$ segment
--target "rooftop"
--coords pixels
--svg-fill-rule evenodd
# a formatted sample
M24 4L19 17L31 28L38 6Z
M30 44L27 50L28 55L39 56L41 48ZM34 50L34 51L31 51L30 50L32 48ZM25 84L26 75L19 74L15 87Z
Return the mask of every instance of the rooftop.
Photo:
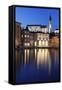
M36 26L45 27L43 28L47 27L47 25L35 24L31 24L29 25L25 26L27 27L32 26Z

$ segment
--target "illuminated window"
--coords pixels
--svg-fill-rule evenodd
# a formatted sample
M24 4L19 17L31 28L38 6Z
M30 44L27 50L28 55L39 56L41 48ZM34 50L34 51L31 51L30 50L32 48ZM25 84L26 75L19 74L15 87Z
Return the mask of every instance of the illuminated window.
M25 46L29 46L31 44L27 43L24 43Z
M27 35L24 36L27 37Z

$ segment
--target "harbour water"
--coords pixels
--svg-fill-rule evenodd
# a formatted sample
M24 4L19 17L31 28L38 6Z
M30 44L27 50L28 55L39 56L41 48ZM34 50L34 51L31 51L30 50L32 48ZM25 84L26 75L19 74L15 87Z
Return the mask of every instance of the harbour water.
M30 48L32 49L26 48L28 49L24 49L16 50L18 49L15 50L16 64L16 83L28 83L43 82L54 82L59 81L60 77L60 69L59 54L59 49L55 49L51 48L52 49L44 48L46 49L38 48L34 48L36 49Z

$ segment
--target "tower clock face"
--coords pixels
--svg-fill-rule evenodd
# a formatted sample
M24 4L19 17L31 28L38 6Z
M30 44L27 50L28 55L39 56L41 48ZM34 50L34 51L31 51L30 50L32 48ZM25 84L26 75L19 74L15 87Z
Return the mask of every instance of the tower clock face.
M50 27L51 29L51 25L50 23Z

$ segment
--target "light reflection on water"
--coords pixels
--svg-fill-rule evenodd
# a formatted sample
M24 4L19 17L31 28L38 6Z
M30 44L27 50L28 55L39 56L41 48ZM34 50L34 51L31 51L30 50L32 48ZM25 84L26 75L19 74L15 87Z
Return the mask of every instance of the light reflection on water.
M21 67L24 71L23 67L24 69L25 67L24 66L25 64L27 68L28 66L28 69L30 64L30 68L34 69L35 67L35 70L37 73L38 74L37 70L38 72L40 70L39 74L43 73L44 71L45 76L48 72L49 75L52 75L52 80L54 80L53 76L54 77L55 77L55 73L58 74L60 73L58 73L59 71L59 50L57 49L22 49L20 50L16 50L15 57L16 55L16 75L19 75L21 71ZM60 76L57 76L57 80L59 77ZM31 69L28 70L31 70L32 74L33 73ZM17 78L19 77L17 77L16 80L19 80ZM20 70L19 72L17 71ZM32 77L33 79L33 76Z

